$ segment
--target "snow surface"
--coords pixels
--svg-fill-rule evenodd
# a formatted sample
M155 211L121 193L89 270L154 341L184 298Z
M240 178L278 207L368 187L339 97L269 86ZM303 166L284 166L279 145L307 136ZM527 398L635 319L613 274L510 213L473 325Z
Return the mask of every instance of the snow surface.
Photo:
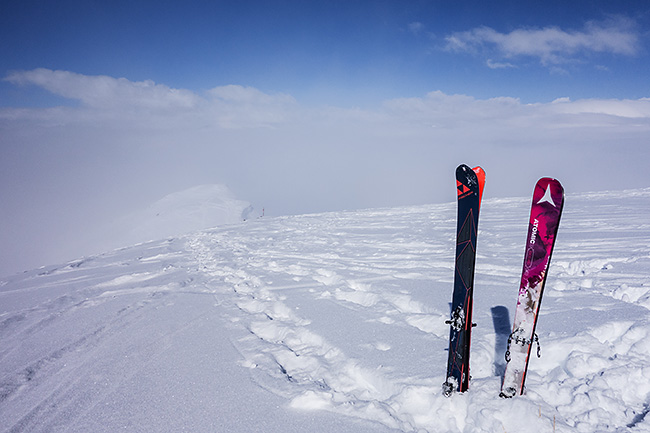
M568 195L542 304L538 328L542 357L531 358L526 395L507 400L498 398L504 366L504 353L517 298L530 198L492 199L484 201L479 227L474 316L478 326L473 332L470 391L447 398L441 394L447 359L449 302L452 288L456 205L448 204L258 219L144 244L0 279L0 432L180 432L334 432L504 432L569 432L650 431L650 222L650 188L620 192Z

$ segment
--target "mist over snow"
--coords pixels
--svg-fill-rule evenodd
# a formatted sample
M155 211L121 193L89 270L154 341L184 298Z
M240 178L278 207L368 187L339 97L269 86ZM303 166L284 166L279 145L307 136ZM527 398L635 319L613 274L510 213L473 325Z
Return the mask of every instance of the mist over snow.
M209 228L240 223L249 219L258 217L254 208L249 202L237 199L227 186L218 184L200 185L181 191L169 194L153 203L120 218L106 227L104 232L99 234L87 247L100 251L129 246L138 243L166 238Z

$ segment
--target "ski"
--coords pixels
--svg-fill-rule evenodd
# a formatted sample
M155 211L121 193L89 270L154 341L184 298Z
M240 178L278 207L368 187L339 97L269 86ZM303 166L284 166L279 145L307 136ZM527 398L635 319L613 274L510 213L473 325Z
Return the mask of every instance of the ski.
M454 391L463 392L468 389L469 381L469 355L472 323L473 287L476 247L478 220L480 205L485 178L485 172L479 167L472 169L465 165L460 165L456 170L458 209L454 286L452 298L450 320L446 321L450 326L449 352L446 379L442 386L444 395L449 397Z
M513 324L513 330L508 340L508 347L506 353L506 368L500 396L510 398L517 394L523 394L530 354L533 343L537 341L537 355L540 356L539 343L535 330L548 270L564 203L564 190L559 181L549 178L542 178L537 183L534 190L520 286Z
M479 186L479 213L480 211L480 207L485 183L486 175L484 170L479 166L477 166L472 169L475 173L476 174Z

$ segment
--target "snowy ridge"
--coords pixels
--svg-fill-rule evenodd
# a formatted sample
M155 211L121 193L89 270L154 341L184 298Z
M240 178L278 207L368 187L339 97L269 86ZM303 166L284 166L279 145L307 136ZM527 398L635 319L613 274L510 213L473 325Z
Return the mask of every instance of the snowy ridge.
M650 206L650 189L568 196L543 300L538 327L542 358L531 358L526 395L508 400L499 399L505 349L516 301L530 199L488 199L483 202L479 227L476 278L470 390L446 399L440 392L445 373L449 307L453 277L455 204L343 212L257 220L150 243L10 277L0 281L0 431L229 431L336 431L477 432L488 431L650 431L650 360L650 225L646 222Z
M93 242L107 250L183 234L229 224L236 224L254 217L254 208L250 203L237 199L227 186L219 184L199 185L180 191L169 194L154 202L115 221L111 226L104 229Z

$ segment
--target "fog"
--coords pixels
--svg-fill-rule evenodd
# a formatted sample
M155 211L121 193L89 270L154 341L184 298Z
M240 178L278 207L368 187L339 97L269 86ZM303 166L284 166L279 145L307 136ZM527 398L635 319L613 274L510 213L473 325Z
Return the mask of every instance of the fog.
M0 109L0 203L0 276L97 252L86 240L100 239L114 220L142 209L171 193L204 184L226 184L234 196L271 216L452 201L455 197L453 173L457 164L481 165L487 172L485 197L529 196L536 180L544 175L561 179L567 193L602 190L614 190L650 186L650 175L644 167L650 152L650 99L628 100L598 99L570 100L563 98L528 105L511 96L484 100L467 95L449 95L435 90L421 97L388 100L374 107L309 106L287 94L269 94L247 86L229 85L198 92L149 81L135 82L116 77L80 75L73 72L40 69L10 73L5 79L19 90L37 89L55 96L48 107L7 107Z

